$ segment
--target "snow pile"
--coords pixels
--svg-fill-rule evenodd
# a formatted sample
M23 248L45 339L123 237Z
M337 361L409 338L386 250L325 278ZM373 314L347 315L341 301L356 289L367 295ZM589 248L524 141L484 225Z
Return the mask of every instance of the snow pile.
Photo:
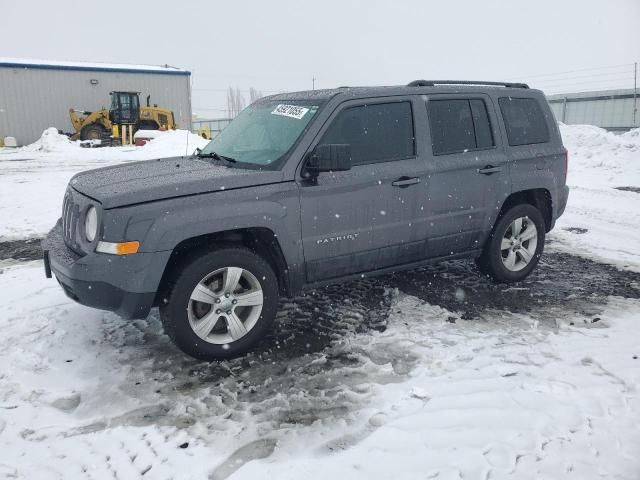
M142 147L138 147L145 157L144 159L153 158L161 158L165 157L190 155L194 152L196 148L204 148L210 141L197 135L185 130L169 130L171 131L159 132L154 139L149 141Z
M48 127L43 133L41 137L37 141L18 150L17 152L40 152L45 153L66 152L75 149L76 145L65 135L59 133L57 129L53 127Z
M621 135L614 134L596 126L586 125L568 125L560 124L563 141L569 152L569 184L622 186L640 184L640 129L635 129Z
M569 201L566 210L549 236L552 241L550 250L559 250L613 264L621 268L640 271L640 253L631 246L640 244L640 232L637 227L640 221L640 128L619 135L591 125L560 125L564 144L569 152L569 165L567 182L570 187Z
M77 160L97 162L104 161L112 161L116 162L152 159L186 155L190 154L197 148L203 148L209 141L197 135L185 130L156 131L154 139L141 147L130 145L118 147L90 148L83 147L80 141L72 141L65 135L59 133L57 129L50 127L44 131L40 139L29 145L17 149L5 150L0 150L0 160L31 160L41 158L46 156L48 160L59 160L73 162Z

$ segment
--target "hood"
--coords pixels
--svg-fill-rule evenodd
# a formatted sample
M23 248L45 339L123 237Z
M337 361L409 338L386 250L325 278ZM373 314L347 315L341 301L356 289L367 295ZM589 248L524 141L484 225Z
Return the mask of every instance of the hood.
M105 209L183 196L275 183L282 181L282 171L249 170L229 167L194 158L175 157L162 159L137 162L91 170L77 174L71 180L70 184L75 190L100 202Z

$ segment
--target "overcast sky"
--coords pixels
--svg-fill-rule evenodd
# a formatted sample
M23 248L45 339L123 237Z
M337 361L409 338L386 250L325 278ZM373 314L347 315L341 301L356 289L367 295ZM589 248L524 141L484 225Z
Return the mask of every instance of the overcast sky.
M527 81L548 91L633 87L633 63L640 61L640 0L466 0L408 0L226 1L121 1L97 2L60 0L3 2L0 32L0 56L46 59L175 65L192 71L194 111L212 117L224 116L227 86L248 90L252 86L266 93L312 88L312 78L316 77L316 88L350 85L403 84L417 78L515 80Z

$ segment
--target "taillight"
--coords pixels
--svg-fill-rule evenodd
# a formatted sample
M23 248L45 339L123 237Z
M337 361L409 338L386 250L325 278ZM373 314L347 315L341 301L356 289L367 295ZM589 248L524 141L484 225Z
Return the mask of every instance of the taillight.
M565 175L565 183L566 183L568 172L568 152L567 148L563 146L563 151L565 163L565 167L564 171Z

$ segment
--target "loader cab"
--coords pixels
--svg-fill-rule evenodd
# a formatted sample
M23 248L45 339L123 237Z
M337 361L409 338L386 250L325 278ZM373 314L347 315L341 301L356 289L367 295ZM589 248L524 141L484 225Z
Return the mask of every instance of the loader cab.
M117 124L134 124L138 122L140 113L139 96L138 92L111 92L111 105L109 113L109 118L112 123Z

